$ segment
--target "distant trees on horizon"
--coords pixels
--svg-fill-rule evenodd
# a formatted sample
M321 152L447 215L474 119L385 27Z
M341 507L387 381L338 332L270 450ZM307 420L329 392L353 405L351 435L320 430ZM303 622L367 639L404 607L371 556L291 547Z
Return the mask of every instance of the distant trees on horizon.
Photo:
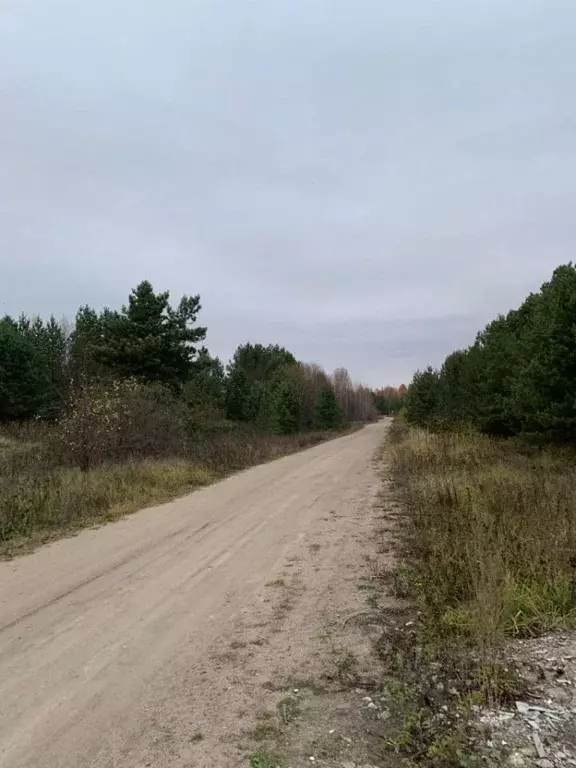
M250 423L263 430L282 435L315 428L332 429L352 422L376 419L377 413L394 412L400 394L390 388L373 393L366 387L353 383L347 371L341 367L330 377L319 365L303 363L282 346L247 343L239 346L227 367L203 345L208 330L197 323L201 307L199 295L184 296L173 306L168 292L156 293L149 281L142 281L130 294L127 304L118 310L106 308L99 312L88 306L79 307L72 330L68 331L52 317L48 320L5 317L0 320L0 421L54 420L66 413L81 391L115 380L130 380L141 386L161 387L181 402L199 419L226 419Z

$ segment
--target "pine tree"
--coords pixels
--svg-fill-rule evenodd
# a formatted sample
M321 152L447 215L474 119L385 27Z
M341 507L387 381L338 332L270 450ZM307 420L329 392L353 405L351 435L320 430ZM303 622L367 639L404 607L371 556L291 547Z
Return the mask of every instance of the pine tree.
M556 268L551 280L543 285L539 292L530 295L519 308L497 318L479 333L474 344L467 349L449 355L439 372L430 369L416 374L410 386L407 399L407 417L416 423L436 425L441 422L446 426L465 421L488 433L502 436L523 435L571 443L576 441L576 268L572 263Z
M184 392L185 400L191 408L198 412L223 411L225 404L225 373L224 368L219 358L213 358L204 347L200 352L194 368L185 385Z
M69 344L70 348L70 358L71 376L76 386L88 380L99 375L103 372L103 365L99 358L104 334L102 320L95 310L86 305L80 308L76 315L74 331L72 331Z
M283 434L293 434L298 432L301 427L302 413L302 400L298 391L297 384L294 378L285 374L280 379L277 385L277 419L279 431Z
M131 293L128 303L120 312L106 309L98 316L88 307L83 308L78 315L75 342L75 356L83 367L89 369L92 374L96 371L137 378L146 381L166 384L176 389L181 389L193 370L198 352L195 345L206 337L206 329L195 325L200 308L200 296L183 296L175 309L169 304L169 292L155 294L149 281L143 281Z
M278 434L282 432L279 420L279 391L277 386L272 382L259 382L256 387L252 391L253 396L256 391L259 391L258 402L258 410L256 418L256 425L260 430L274 434Z
M40 318L36 318L30 326L30 335L33 343L36 348L43 366L47 384L44 394L40 415L45 418L54 418L61 412L69 389L69 378L67 354L67 341L64 331L52 315L48 321L44 324Z
M45 398L45 392L49 384L41 356L27 333L10 318L4 318L0 323L0 420L18 420L33 417L39 413Z
M406 402L407 412L407 418L411 421L418 424L425 425L430 423L439 416L440 394L440 378L438 372L429 367L426 370L417 372L414 376L413 380L409 388Z
M262 399L266 396L272 398L268 391L268 385L276 380L280 371L297 365L297 361L292 354L285 349L276 345L246 344L238 347L228 368L227 414L228 418L249 421L261 420ZM270 405L266 404L266 409L270 410Z
M553 440L572 442L576 441L576 266L569 264L556 269L551 280L543 285L538 295L530 297L521 308L522 318L522 328L518 336L518 356L520 361L511 387L514 410L519 419L523 432L542 435Z

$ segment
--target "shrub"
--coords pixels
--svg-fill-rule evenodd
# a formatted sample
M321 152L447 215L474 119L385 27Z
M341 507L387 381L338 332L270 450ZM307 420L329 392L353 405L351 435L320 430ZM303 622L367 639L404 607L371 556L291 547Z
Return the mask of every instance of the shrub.
M64 464L78 466L84 471L101 463L137 457L158 457L184 454L186 449L187 410L185 405L174 396L170 390L160 385L144 385L132 379L125 379L89 385L80 389L74 396L68 413L59 420L53 439L53 448Z

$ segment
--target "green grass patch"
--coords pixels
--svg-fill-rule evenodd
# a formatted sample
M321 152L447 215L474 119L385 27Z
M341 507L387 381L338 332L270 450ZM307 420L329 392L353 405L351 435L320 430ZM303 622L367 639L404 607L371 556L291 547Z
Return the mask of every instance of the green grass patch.
M249 761L250 768L281 768L281 761L277 753L266 747L261 747L250 756Z

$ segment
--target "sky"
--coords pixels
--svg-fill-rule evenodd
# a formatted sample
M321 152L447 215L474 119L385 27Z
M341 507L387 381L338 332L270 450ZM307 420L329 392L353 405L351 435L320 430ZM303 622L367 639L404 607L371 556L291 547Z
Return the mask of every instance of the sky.
M282 343L302 360L318 362L328 370L345 365L354 378L372 386L408 382L415 369L438 364L455 348L471 344L477 331L496 315L515 307L560 265L574 259L576 182L576 4L571 0L237 0L101 0L7 0L0 5L0 313L54 315L72 320L79 305L119 307L143 278L174 296L200 293L209 349L226 360L242 342Z

